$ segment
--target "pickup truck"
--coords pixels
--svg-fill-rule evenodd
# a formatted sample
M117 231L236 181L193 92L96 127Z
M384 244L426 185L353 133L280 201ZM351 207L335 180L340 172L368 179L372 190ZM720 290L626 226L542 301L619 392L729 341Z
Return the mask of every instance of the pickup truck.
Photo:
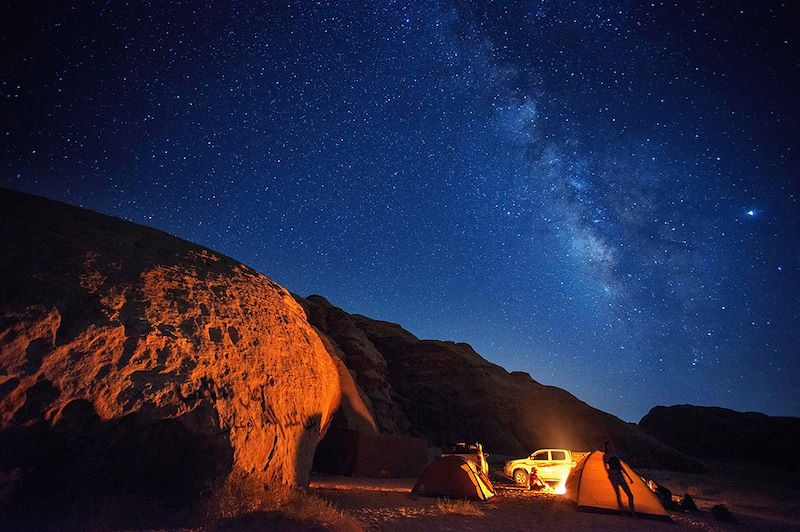
M477 469L487 476L489 472L487 458L489 453L484 453L482 445L478 443L467 444L462 442L447 446L443 448L442 456L447 455L456 455L461 456L474 463Z
M572 469L576 464L575 458L570 450L564 449L541 449L534 452L528 457L506 462L504 466L504 474L508 477L513 479L516 484L529 484L532 469L543 482L564 482Z

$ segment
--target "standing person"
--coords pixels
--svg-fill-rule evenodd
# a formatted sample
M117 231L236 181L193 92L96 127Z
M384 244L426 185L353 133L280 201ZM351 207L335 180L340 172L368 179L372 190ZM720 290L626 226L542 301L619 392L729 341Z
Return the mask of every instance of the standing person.
M476 442L475 446L477 450L478 460L478 468L483 474L488 476L489 472L488 463L481 444Z
M613 448L610 442L606 441L604 445L604 464L606 468L608 476L614 490L620 512L624 511L620 493L621 488L627 496L631 516L635 515L634 502L634 497L628 483L633 484L633 480L630 476L624 469L618 456L614 453Z

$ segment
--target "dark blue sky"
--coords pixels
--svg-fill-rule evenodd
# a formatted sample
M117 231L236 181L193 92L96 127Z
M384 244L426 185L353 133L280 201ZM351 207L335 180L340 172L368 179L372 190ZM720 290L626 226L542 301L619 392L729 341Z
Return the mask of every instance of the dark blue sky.
M502 2L292 2L270 7L252 2L190 2L86 2L77 7L23 3L2 15L0 185L36 193L156 227L236 257L300 294L321 293L346 310L400 323L419 336L469 342L489 360L566 389L592 405L635 422L655 404L695 403L800 416L800 211L798 207L800 56L797 8L778 2L601 2L519 2L512 10Z

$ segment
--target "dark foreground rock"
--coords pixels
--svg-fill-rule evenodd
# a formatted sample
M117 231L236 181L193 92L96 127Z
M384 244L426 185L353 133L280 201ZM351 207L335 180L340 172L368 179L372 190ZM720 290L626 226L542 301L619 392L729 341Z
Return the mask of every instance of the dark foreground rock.
M642 418L639 424L641 428L661 441L689 455L704 458L733 460L746 464L776 466L800 472L800 459L797 455L797 449L800 444L800 418L768 416L764 414L751 412L740 412L724 408L687 405L677 405L668 407L660 406L654 408Z
M697 463L645 433L636 426L589 406L564 390L538 383L525 373L508 371L482 358L469 344L419 339L398 325L346 313L318 295L297 299L306 310L310 322L330 339L342 353L342 359L353 372L355 382L371 402L375 419L383 432L405 434L427 438L435 446L460 441L480 441L490 453L521 456L541 447L564 447L576 450L600 449L605 440L612 440L623 456L635 466L700 472L701 468Z
M0 429L0 494L5 512L61 512L82 505L113 513L125 506L160 514L195 503L223 482L246 477L274 487L307 484L316 444L339 404L340 390L338 369L300 307L286 290L261 274L225 256L158 231L75 207L0 189Z

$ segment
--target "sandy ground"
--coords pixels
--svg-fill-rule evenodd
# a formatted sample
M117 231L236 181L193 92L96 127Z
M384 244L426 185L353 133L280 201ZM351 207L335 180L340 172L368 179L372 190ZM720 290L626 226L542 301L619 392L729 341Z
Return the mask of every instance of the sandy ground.
M677 494L691 493L700 511L694 514L671 512L674 524L624 515L578 512L570 502L558 495L518 489L496 472L492 474L498 494L488 501L473 503L483 511L483 516L444 514L436 507L436 499L412 496L410 491L415 479L358 479L343 477L315 477L311 484L311 491L357 518L370 529L393 531L454 530L486 531L491 530L663 530L694 529L711 531L722 530L800 530L800 492L785 479L781 479L782 488L777 491L774 483L739 476L693 475L671 472L642 470L638 472L664 485ZM723 504L736 515L736 523L727 523L716 520L710 513L710 508L716 504Z

